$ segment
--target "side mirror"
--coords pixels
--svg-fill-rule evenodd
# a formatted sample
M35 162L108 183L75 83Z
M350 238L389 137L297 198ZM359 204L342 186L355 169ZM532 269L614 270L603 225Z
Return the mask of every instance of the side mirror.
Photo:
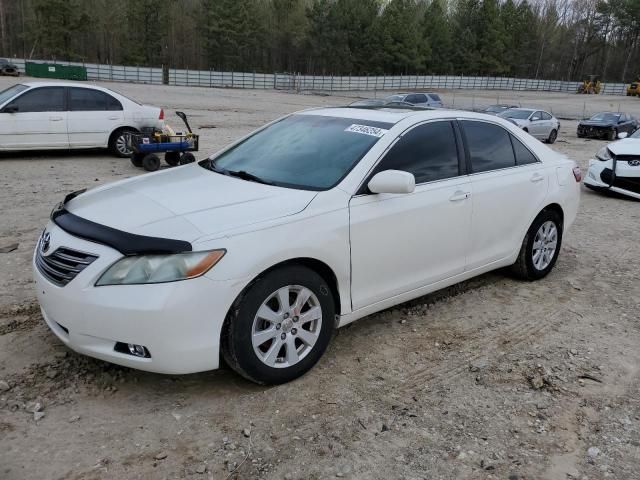
M2 110L3 113L14 113L18 112L19 108L15 105L9 105L5 107Z
M540 119L540 117L533 117L532 116L531 121L539 121Z
M628 133L626 132L619 132L617 136L618 139L623 139L627 137L628 135Z
M368 183L368 187L371 192L377 194L383 193L396 194L405 194L412 193L415 189L415 178L413 174L407 172L396 170L386 170L376 174Z

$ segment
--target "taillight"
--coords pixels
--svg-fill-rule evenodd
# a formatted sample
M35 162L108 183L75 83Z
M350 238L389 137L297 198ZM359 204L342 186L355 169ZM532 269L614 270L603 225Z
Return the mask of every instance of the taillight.
M573 174L575 179L578 183L582 180L582 176L580 168L576 166L576 167L573 168Z
M159 120L164 120L164 110L162 109L161 108L159 116Z

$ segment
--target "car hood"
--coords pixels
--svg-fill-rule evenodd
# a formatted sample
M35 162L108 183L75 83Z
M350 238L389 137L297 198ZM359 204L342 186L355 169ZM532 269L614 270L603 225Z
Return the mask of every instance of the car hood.
M608 145L608 149L615 155L633 155L640 156L640 138L627 138L620 140L616 141Z
M509 117L501 117L519 126L527 125L529 122L528 120L524 119L517 119Z
M212 172L195 163L187 166L169 169L157 173L144 175L93 189L74 198L66 204L66 209L75 215L102 225L135 234L176 239L192 242L200 237L221 234L230 230L260 223L295 214L305 209L318 192L284 188L256 183Z
M582 120L579 124L579 125L586 126L590 126L607 127L612 126L615 124L612 122L599 121L591 120Z

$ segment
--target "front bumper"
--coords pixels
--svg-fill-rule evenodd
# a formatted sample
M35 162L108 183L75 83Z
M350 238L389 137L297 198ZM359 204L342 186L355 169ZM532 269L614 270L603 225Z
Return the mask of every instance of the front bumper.
M585 125L587 126L578 126L577 130L577 134L579 137L592 138L596 138L600 139L607 138L611 133L616 130L612 127L607 127L591 126Z
M62 288L50 282L36 266L34 253L33 269L36 292L44 319L50 328L67 346L80 353L124 366L160 373L179 374L216 369L219 365L219 342L222 325L229 308L245 284L239 281L216 281L204 276L189 280L150 285L94 286L96 281L107 268L123 255L109 247L84 240L70 235L51 222L47 228L51 238L49 251L53 252L59 247L71 248L95 254L99 257ZM116 342L144 345L148 350L151 358L138 357L115 351Z
M605 189L635 198L640 200L640 167L629 166L628 162L622 161L616 162L616 179L611 186L611 177L613 164L612 160L602 161L593 158L589 163L589 167L584 180L584 184L596 189Z

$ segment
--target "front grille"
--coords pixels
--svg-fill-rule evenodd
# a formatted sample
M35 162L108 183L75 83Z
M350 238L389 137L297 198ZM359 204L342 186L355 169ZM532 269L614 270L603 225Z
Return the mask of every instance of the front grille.
M36 255L36 265L39 271L50 281L54 284L61 287L66 285L72 280L84 269L99 257L98 256L64 247L60 247L51 254L46 257L43 253L39 242Z
M640 177L621 177L616 175L612 186L622 189L630 191L634 193L640 193ZM605 168L601 173L600 177L602 181L608 185L612 185L611 184L613 177L611 169Z

